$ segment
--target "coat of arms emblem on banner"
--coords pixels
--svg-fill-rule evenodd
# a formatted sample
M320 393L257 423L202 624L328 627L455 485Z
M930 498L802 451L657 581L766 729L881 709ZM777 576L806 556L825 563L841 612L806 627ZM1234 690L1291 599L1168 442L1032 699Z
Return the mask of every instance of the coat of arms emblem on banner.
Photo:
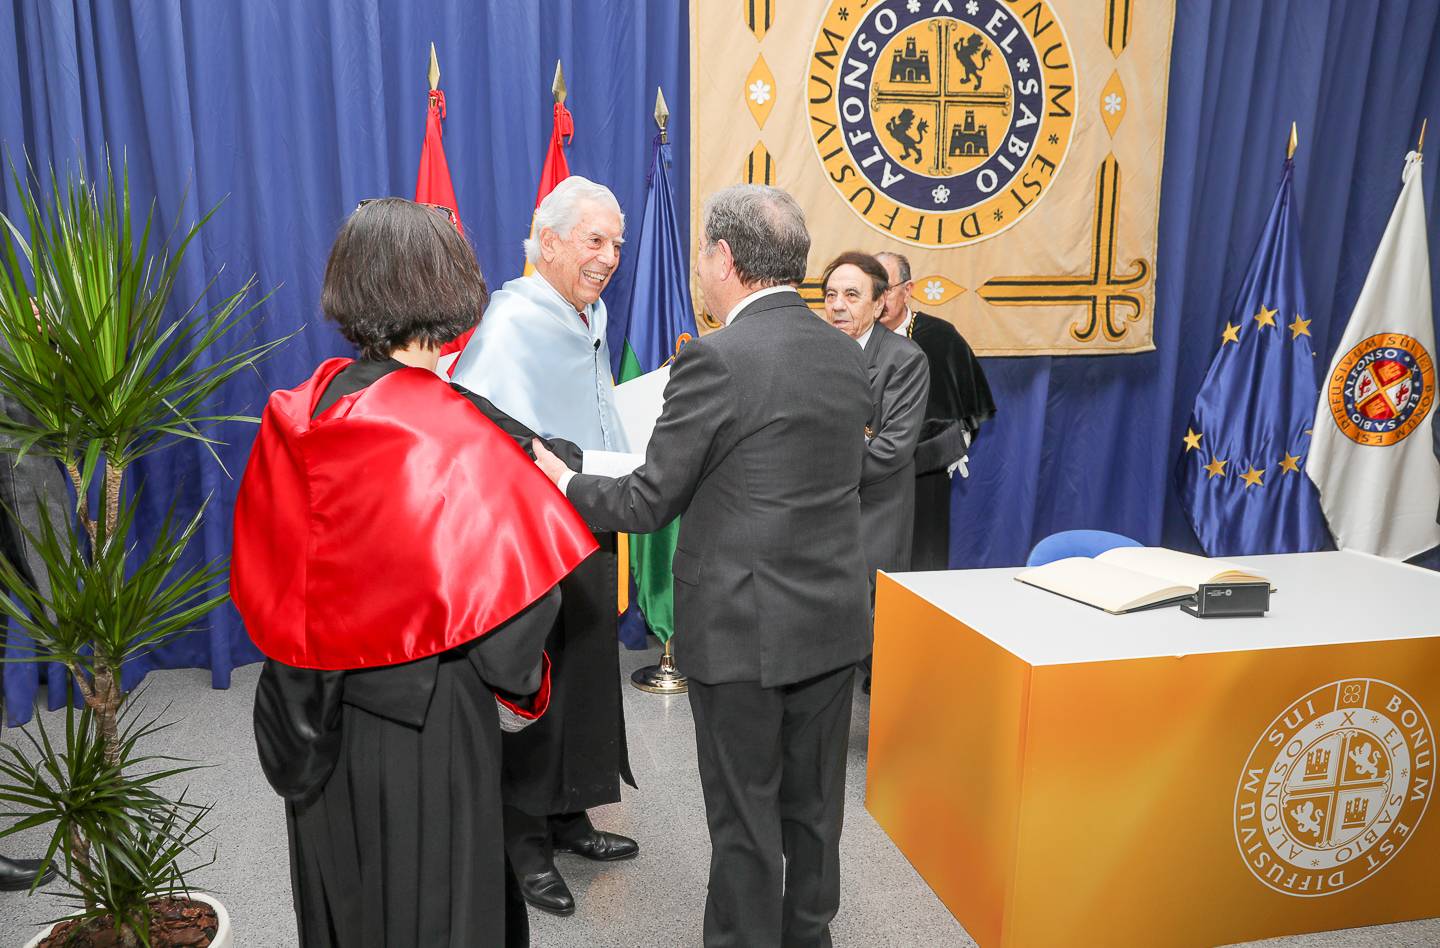
M1173 0L1143 5L1075 0L744 0L736 4L692 2L692 213L697 225L704 196L737 180L773 184L792 192L806 210L813 241L809 268L817 274L834 255L850 249L904 253L916 279L915 306L953 321L981 355L1130 353L1151 349L1159 192ZM808 303L818 306L823 294L816 277L801 287Z

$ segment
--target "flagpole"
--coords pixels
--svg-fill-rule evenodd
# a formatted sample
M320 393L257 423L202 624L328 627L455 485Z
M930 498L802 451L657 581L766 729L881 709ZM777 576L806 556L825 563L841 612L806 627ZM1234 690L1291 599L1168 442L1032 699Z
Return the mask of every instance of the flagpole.
M659 129L660 142L663 144L668 142L668 128L669 111L663 96L663 90L657 86L657 93L654 116ZM1423 125L1421 137L1423 143Z
M673 636L664 642L659 664L640 668L632 674L632 684L639 689L648 693L673 695L687 693L689 680L675 667L672 648ZM668 142L667 129L669 114L661 89L657 88L657 93L654 117L659 129L659 139L662 144Z

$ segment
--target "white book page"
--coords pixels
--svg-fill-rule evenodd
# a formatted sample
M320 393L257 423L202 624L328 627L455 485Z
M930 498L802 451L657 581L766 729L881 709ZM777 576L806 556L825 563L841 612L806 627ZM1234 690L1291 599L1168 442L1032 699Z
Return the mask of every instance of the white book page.
M1169 549L1154 547L1123 547L1109 550L1097 555L1097 560L1114 565L1145 572L1172 582L1184 584L1193 588L1212 581L1224 573L1232 572L1261 581L1262 577L1233 563Z
M582 473L611 477L620 477L631 473L644 462L644 454L596 450L587 450L582 453Z
M1018 573L1016 580L1113 612L1120 612L1192 593L1194 589L1174 584L1156 576L1113 564L1103 563L1088 557L1073 557L1055 561Z
M669 378L670 368L668 364L656 370L616 386L614 392L617 413L629 447L631 451L644 455L656 423L664 405L664 390Z

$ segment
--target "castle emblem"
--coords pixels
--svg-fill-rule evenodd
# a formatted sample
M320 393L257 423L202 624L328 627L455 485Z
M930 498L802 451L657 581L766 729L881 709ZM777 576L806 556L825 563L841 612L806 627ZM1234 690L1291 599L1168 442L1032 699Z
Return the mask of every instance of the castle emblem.
M832 0L814 41L807 96L812 140L830 181L853 211L873 227L901 240L923 247L959 246L985 240L1014 225L1045 197L1058 177L1072 137L1076 110L1074 65L1064 28L1047 0L1021 6L995 0L874 0L857 11L850 0Z
M1234 832L1240 855L1255 878L1277 892L1302 897L1325 896L1358 885L1384 867L1409 840L1427 808L1434 778L1434 735L1424 710L1403 690L1377 679L1354 679L1327 684L1300 698L1264 729L1241 772L1234 804Z
M1386 446L1398 443L1418 427L1433 407L1435 398L1435 375L1432 357L1416 339L1402 334L1382 333L1363 340L1349 351L1336 365L1327 383L1327 398L1335 423L1345 435L1360 444Z
M949 151L951 157L989 156L988 125L982 124L977 127L974 110L966 110L963 124L954 126L952 130Z
M920 51L917 46L916 36L907 37L903 51L898 50L893 53L889 80L893 83L929 83L931 78L929 50Z

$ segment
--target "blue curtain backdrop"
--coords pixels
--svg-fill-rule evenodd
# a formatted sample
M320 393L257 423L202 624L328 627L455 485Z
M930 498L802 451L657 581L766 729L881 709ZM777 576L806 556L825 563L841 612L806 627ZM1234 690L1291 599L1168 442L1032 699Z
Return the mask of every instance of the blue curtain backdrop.
M436 41L447 99L446 148L465 225L493 285L517 274L550 120L548 89L556 58L563 58L577 127L570 167L611 185L636 222L643 203L655 86L663 84L672 113L677 209L688 207L688 27L684 3L672 0L595 3L342 0L216 3L0 0L0 144L41 167L127 161L136 199L156 202L160 220L188 219L225 198L181 284L181 295L201 293L207 273L226 267L215 293L225 292L253 272L273 295L256 330L266 338L307 327L274 361L227 392L227 407L256 410L269 389L296 383L323 357L346 352L344 343L321 320L316 303L325 256L338 224L361 197L412 194L423 128L428 43ZM1128 357L992 359L985 363L1001 412L976 445L970 479L956 483L952 557L954 566L1018 565L1035 541L1056 530L1083 527L1117 530L1145 541L1196 549L1170 477L1180 435L1273 195L1290 120L1300 123L1297 187L1302 250L1320 373L1334 351L1399 188L1402 160L1426 114L1440 122L1440 4L1427 0L1360 3L1343 0L1180 0L1173 47L1157 280L1156 353ZM145 467L147 497L156 512L174 495L185 508L214 493L203 554L225 554L236 481L219 472L202 452L181 448ZM258 658L229 609L205 631L169 647L136 667L210 666L217 687L228 683L231 667ZM6 670L12 718L27 718L36 672L28 666ZM231 473L240 471L253 433L237 428L222 456ZM1437 218L1438 127L1424 179L1433 231ZM612 309L627 307L634 261L628 259L606 295ZM15 210L13 185L0 188L0 212Z
M274 294L261 311L258 334L269 339L305 327L260 373L228 389L225 407L257 414L270 389L297 384L321 358L352 353L323 319L317 303L326 255L339 224L363 197L413 195L425 117L429 44L435 41L447 103L445 146L463 220L492 288L518 275L551 121L551 83L557 58L563 62L577 132L568 153L571 170L610 185L638 227L655 126L652 116L657 85L664 88L672 116L678 185L688 181L688 14L684 3L468 2L357 0L248 0L223 3L0 0L0 148L37 166L101 168L107 158L128 164L136 205L155 203L164 226L224 201L180 281L177 297L202 293L206 275L225 267L213 293L230 292L252 273ZM200 556L228 555L233 502L254 429L235 425L220 456L234 479L220 472L206 453L183 445L142 466L148 509L157 521L172 496L188 511L213 493ZM135 663L129 682L154 667L210 667L216 687L228 686L232 667L260 659L229 606L202 631ZM11 724L28 719L40 672L33 664L4 668ZM606 293L611 308L627 307L635 261L626 260ZM0 193L0 213L18 209L8 169ZM51 704L64 697L59 675L51 674ZM683 193L677 203L688 227Z

